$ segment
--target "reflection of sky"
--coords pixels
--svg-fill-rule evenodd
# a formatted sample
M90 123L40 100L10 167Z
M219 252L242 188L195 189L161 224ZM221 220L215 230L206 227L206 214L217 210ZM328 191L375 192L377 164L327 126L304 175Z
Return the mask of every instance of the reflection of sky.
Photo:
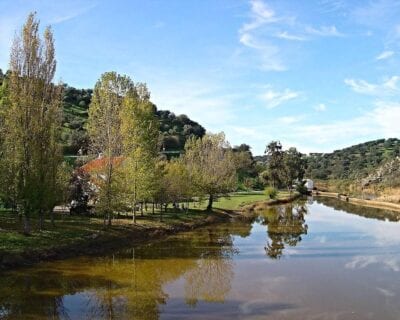
M339 241L347 238L351 235L352 240L368 240L368 245L383 247L399 245L400 243L400 223L367 218L353 214L349 214L343 211L339 211L321 204L314 203L314 204L308 206L309 213L306 218L310 233L316 235L321 233L325 235L327 241L332 240ZM334 236L334 239L329 239L329 235Z
M400 271L400 223L380 220L364 217L331 208L323 204L314 202L307 205L306 223L308 227L308 233L301 236L302 240L293 247L286 245L281 259L296 258L343 258L347 261L343 263L347 269L357 269L378 266L387 270ZM267 226L256 222L252 224L251 237L234 237L234 244L240 253L235 259L248 259L252 258L267 259L264 247L268 240Z

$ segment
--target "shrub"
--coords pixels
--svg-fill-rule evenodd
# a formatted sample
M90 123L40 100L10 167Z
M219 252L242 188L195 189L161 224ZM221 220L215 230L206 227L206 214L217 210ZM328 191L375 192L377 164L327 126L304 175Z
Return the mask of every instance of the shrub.
M264 193L269 199L276 199L278 192L276 188L270 186L265 188Z

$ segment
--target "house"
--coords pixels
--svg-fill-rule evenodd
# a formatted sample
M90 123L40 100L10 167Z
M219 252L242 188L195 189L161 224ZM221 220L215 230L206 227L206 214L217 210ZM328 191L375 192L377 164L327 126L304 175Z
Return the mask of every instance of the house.
M308 192L312 192L314 188L314 184L313 180L309 179L306 179L305 186L306 187Z

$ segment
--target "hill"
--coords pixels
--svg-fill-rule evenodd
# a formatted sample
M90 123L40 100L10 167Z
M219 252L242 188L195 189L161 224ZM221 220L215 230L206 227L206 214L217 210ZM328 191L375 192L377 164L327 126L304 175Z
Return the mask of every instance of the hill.
M65 155L73 155L77 154L79 149L86 153L88 145L88 139L85 127L88 117L88 112L92 94L92 89L78 89L69 86L65 86L63 104L64 112L62 140ZM202 126L185 115L177 115L167 110L158 110L155 106L155 116L160 120L161 144L162 148L168 151L175 150L183 150L186 140L191 136L202 137L206 131Z
M366 177L381 166L400 155L400 140L396 138L380 139L359 144L329 153L313 153L306 157L307 165L306 175L311 178L316 179L347 179L354 180L362 179Z

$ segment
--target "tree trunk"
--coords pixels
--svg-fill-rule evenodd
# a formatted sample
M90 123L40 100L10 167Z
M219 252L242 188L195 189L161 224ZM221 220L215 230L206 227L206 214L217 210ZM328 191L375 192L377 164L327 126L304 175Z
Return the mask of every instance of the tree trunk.
M141 206L141 217L143 217L143 215L144 211L143 213L144 208L144 204L142 201Z
M136 224L136 204L134 204L133 209L133 223Z
M31 233L30 219L29 216L25 215L24 216L24 231L23 231L25 235L30 235Z
M212 194L210 194L209 197L207 208L206 210L209 211L213 210L212 209L213 201L214 199Z
M39 230L42 231L44 227L44 222L43 211L41 208L39 211Z
M111 226L112 222L112 215L110 210L108 210L107 213L108 222L108 226Z
M51 224L53 228L54 227L55 227L54 211L54 210L54 209L50 211Z
M154 216L155 212L155 205L153 201L152 206L152 213Z

